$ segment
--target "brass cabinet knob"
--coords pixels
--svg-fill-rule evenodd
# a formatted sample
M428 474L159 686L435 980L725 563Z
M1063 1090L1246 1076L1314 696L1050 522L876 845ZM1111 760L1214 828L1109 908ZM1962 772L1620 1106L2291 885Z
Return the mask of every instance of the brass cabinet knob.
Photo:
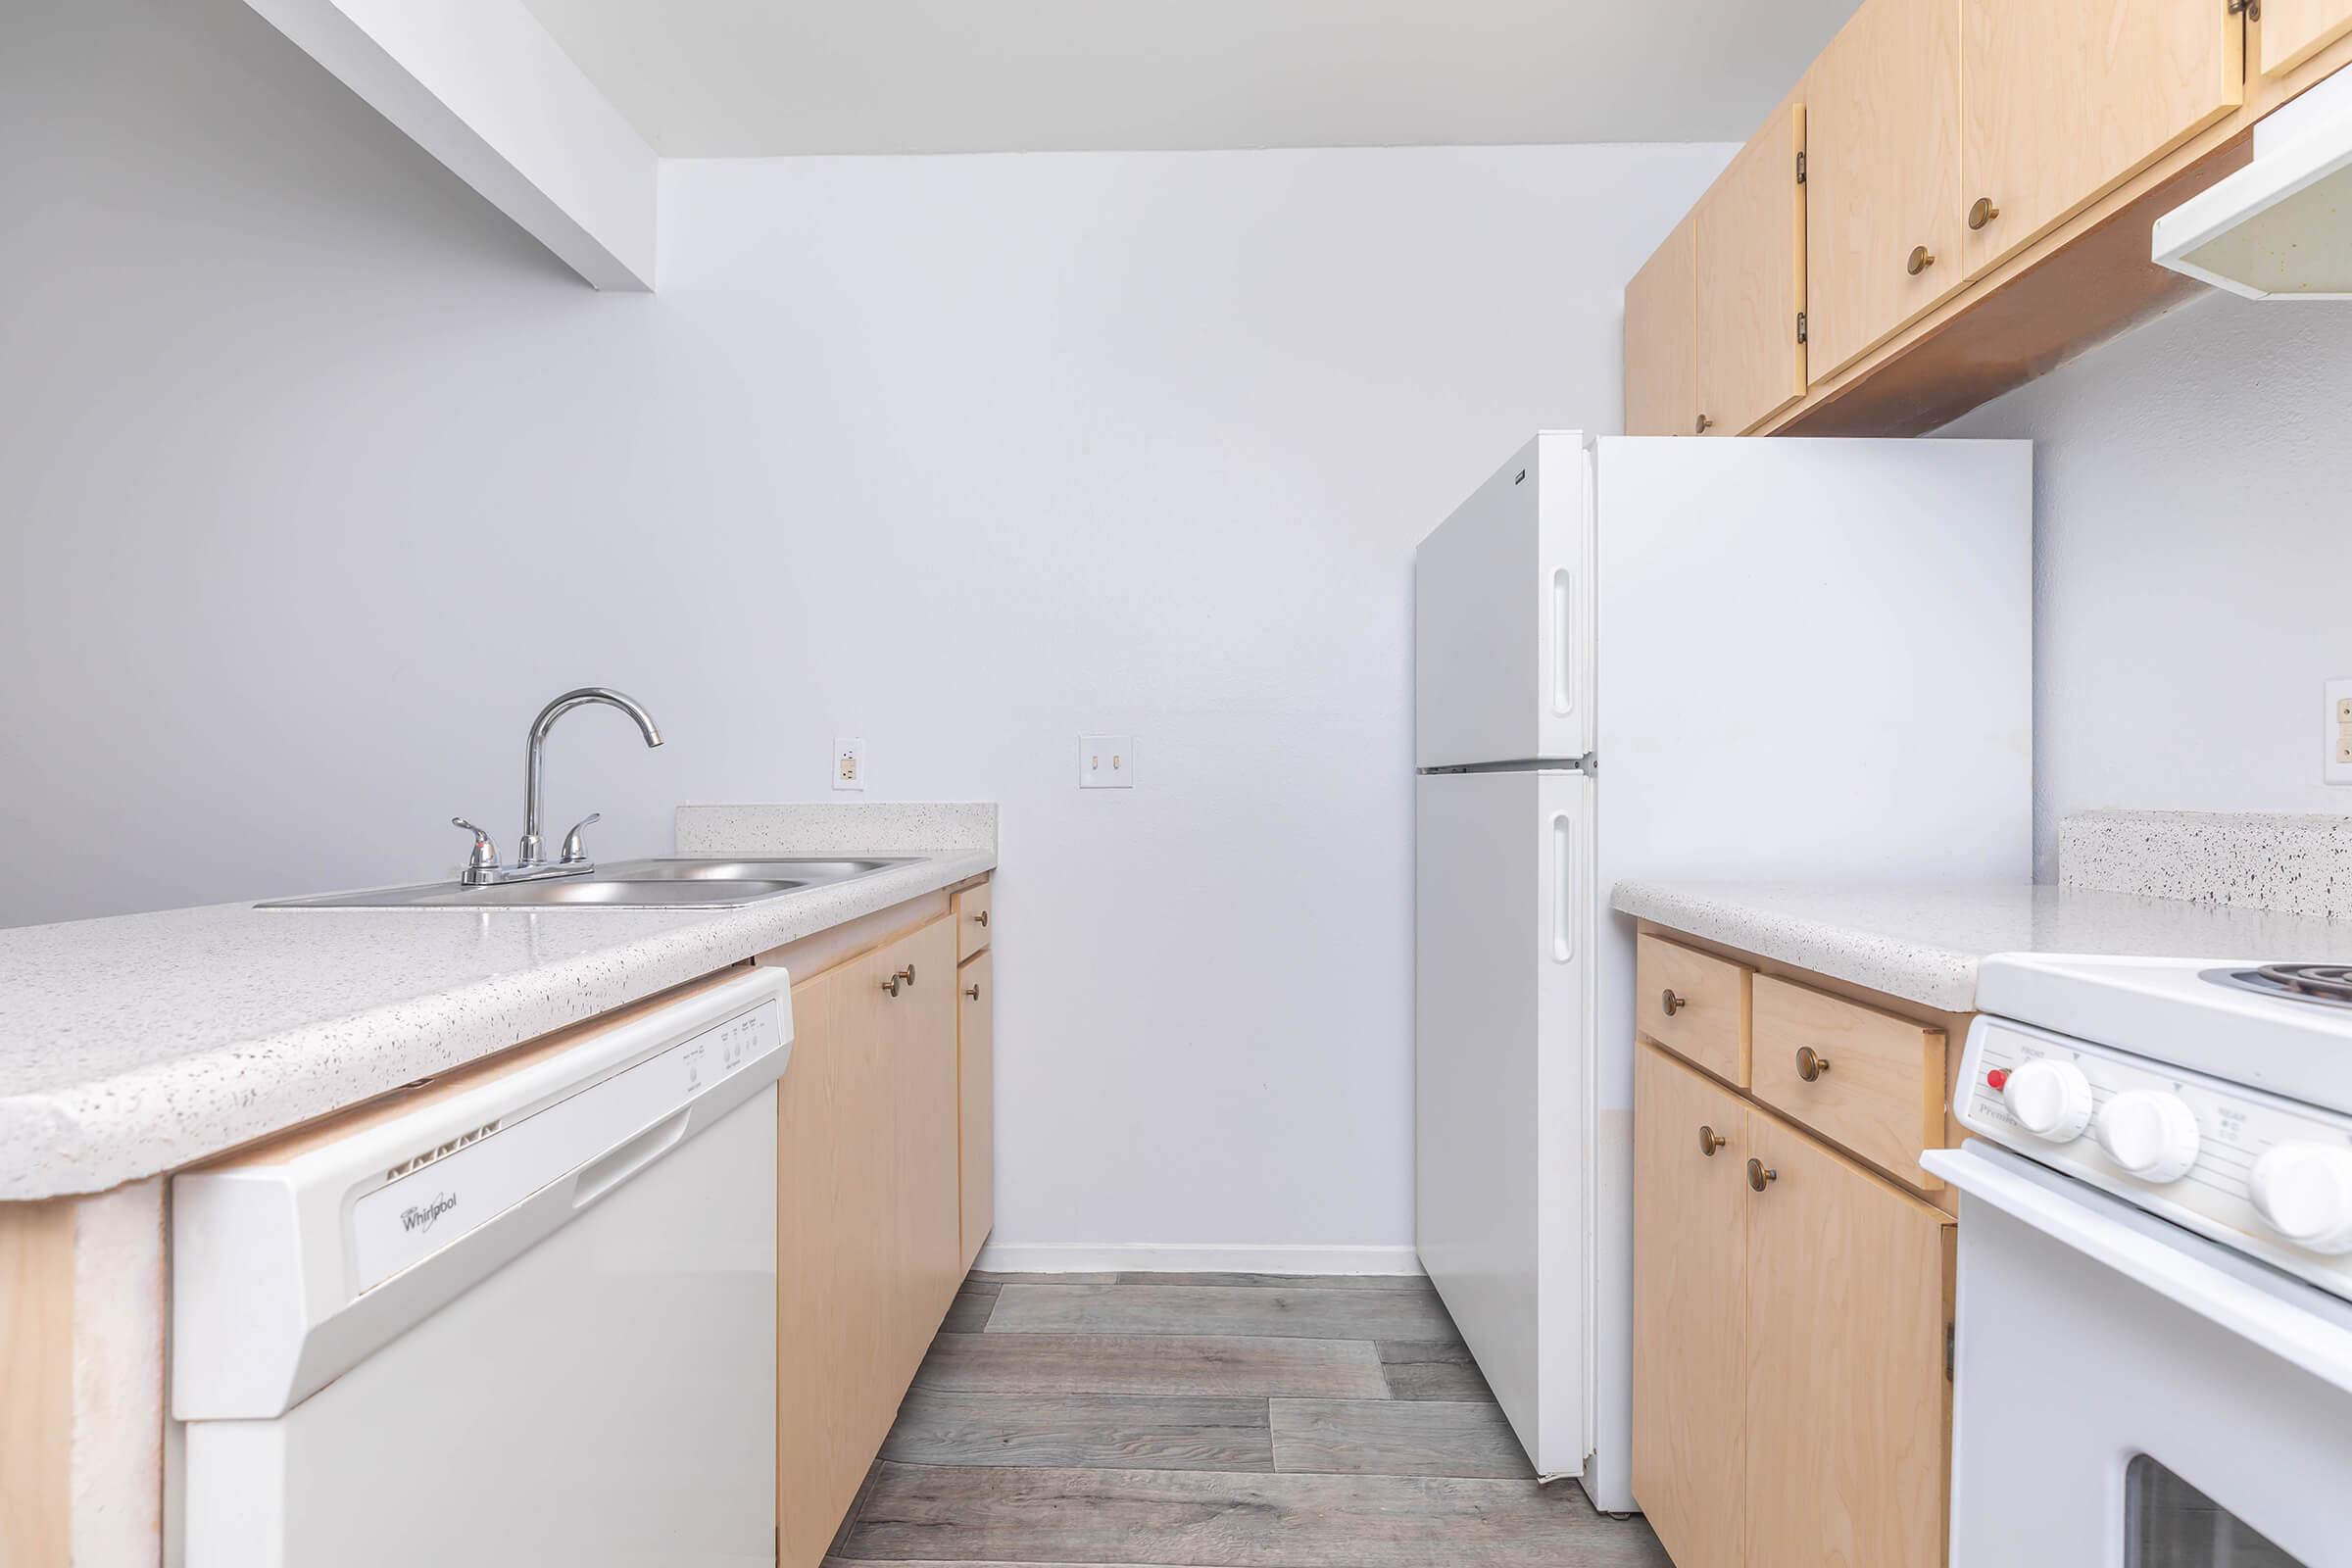
M1813 1082L1831 1070L1830 1059L1820 1054L1812 1047L1802 1047L1795 1054L1795 1063L1800 1078L1807 1082Z
M990 925L990 911L985 908L972 915L972 920L981 927L986 928Z
M1765 1191L1767 1184L1777 1180L1777 1170L1763 1166L1759 1159L1751 1157L1746 1163L1747 1182L1752 1191L1759 1193Z
M1923 245L1915 247L1909 256L1906 266L1907 272L1911 275L1916 276L1935 264L1936 258Z
M1703 1156L1710 1156L1731 1142L1726 1138L1715 1133L1711 1126L1702 1125L1699 1130L1699 1146Z
M1689 1004L1688 999L1681 997L1669 987L1662 992L1661 1006L1667 1016L1672 1017Z
M1714 423L1711 417L1703 414L1697 416L1694 425L1694 433L1703 435Z
M2000 209L1987 197L1979 197L1971 206L1967 220L1971 230L1982 230L1992 220L2000 217Z
M977 1002L980 997L980 985L975 982L965 988L963 994L967 999Z
M906 986L910 989L914 986L916 977L914 965L910 961L900 973Z
M879 988L895 999L901 994L903 975L895 973L878 982Z

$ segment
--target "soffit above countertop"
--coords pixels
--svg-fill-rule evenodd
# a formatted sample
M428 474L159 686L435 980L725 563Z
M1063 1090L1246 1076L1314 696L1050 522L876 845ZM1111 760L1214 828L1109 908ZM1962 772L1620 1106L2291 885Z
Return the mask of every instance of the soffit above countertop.
M673 157L1741 140L1755 127L1852 11L1857 0L523 0L560 45L660 154Z

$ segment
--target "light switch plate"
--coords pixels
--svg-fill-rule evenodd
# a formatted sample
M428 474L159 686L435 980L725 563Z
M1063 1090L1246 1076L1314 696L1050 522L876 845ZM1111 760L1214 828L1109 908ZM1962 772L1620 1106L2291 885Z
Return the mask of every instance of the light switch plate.
M1134 736L1081 735L1079 749L1079 786L1084 789L1108 789L1133 788L1136 767Z
M2329 680L2326 686L2326 704L2324 733L2324 781L2329 785L2352 785L2352 678Z
M834 743L832 772L832 789L861 792L865 787L864 742L859 737L837 737Z

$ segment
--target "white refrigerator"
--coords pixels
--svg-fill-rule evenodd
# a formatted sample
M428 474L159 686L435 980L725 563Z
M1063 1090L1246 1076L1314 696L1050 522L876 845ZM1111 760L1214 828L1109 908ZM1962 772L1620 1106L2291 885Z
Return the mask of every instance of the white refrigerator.
M1420 545L1415 558L1417 1250L1540 1475L1578 1477L1598 1508L1631 1511L1633 924L1607 907L1618 880L2019 881L2031 879L2032 507L2029 442L1624 438L1545 431L1525 446Z

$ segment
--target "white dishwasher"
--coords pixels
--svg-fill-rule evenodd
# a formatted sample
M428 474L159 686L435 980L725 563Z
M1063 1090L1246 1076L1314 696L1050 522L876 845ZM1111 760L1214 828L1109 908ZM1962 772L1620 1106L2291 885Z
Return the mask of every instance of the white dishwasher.
M171 1491L185 1568L512 1568L772 1564L776 1486L777 1080L791 1052L792 1022L786 971L739 967L179 1175L172 1184L172 1409L182 1448Z

